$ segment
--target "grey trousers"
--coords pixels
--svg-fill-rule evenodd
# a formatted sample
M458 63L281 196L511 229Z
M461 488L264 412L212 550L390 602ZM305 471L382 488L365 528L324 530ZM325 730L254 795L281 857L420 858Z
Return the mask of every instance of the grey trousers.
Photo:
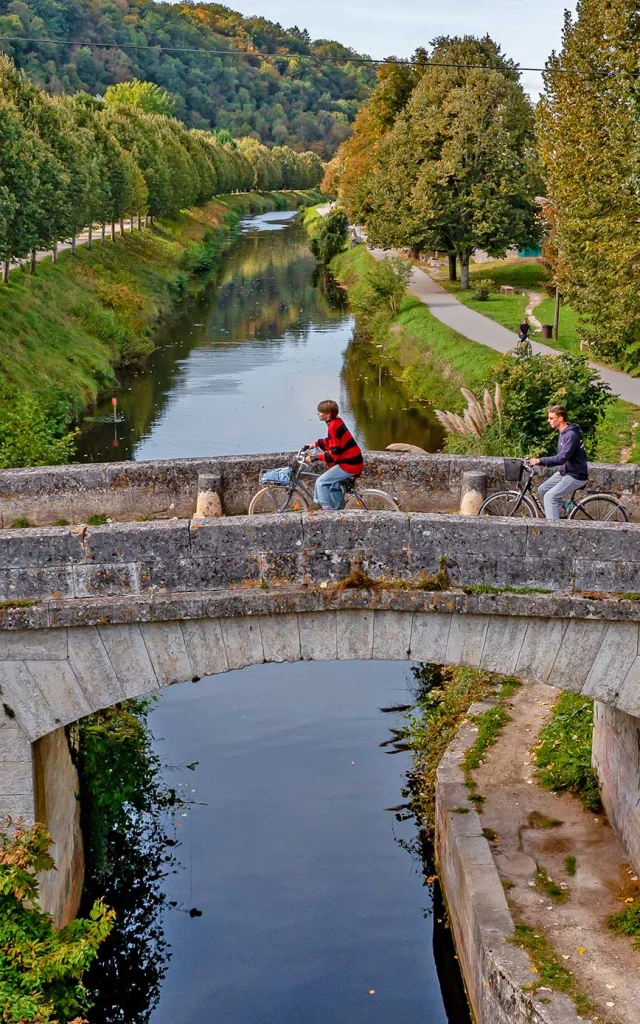
M572 477L567 474L556 473L539 485L538 491L543 500L546 518L555 520L559 519L563 504L567 497L583 485L584 481Z

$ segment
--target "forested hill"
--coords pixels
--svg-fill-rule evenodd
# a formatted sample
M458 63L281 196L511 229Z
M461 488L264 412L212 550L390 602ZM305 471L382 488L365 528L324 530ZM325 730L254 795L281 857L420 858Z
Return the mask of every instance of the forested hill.
M154 0L0 0L0 36L47 38L95 43L118 43L117 49L1 40L0 45L35 83L53 93L71 93L81 90L100 95L109 85L135 77L157 83L175 96L177 114L189 127L228 129L236 138L252 135L267 143L314 151L326 159L350 133L349 126L376 79L372 66L318 60L329 55L357 56L338 42L311 40L307 32L296 27L287 29L259 17L247 18L216 3L159 3ZM253 56L230 57L194 52L166 52L157 48L241 50ZM131 44L153 47L149 49L133 49ZM275 55L264 60L257 52Z

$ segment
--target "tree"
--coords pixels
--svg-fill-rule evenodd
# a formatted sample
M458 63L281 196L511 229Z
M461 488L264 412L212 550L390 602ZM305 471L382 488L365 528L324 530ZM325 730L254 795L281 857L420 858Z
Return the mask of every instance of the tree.
M349 223L348 218L343 210L332 210L327 217L320 221L314 231L310 241L311 250L318 260L326 265L339 253L343 250L347 242Z
M566 14L561 54L551 56L544 77L545 87L539 110L540 147L547 178L546 194L553 202L558 288L576 309L588 315L583 329L596 354L614 359L636 372L640 367L640 182L638 173L639 103L638 92L640 13L634 0L579 0L576 20Z
M27 828L6 818L0 825L0 947L2 951L0 962L0 1003L3 1021L50 1023L75 1019L87 1008L87 994L82 983L82 976L95 958L99 947L112 929L115 915L100 902L95 902L87 919L77 919L59 931L54 928L51 917L39 910L37 872L52 870L55 865L49 853L51 838L42 824Z
M114 106L122 105L138 108L147 114L158 114L173 118L176 111L176 102L167 91L154 83L134 78L128 81L109 86L104 94L107 105Z
M503 256L510 245L533 243L538 233L534 197L541 187L534 144L533 108L521 85L516 67L487 36L482 40L466 37L436 39L428 72L422 75L408 102L378 146L367 223L373 244L438 249L454 254L461 266L461 288L469 288L469 261L474 248L483 248L495 257ZM443 66L452 64L481 65L492 70Z

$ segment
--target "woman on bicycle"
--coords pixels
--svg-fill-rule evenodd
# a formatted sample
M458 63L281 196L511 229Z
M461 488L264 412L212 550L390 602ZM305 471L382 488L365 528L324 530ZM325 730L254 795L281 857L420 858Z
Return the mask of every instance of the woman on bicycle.
M527 317L525 316L521 322L519 326L518 333L518 341L521 343L527 341L531 332L531 326L529 322Z
M314 500L325 511L339 510L343 507L345 497L343 484L348 480L358 476L362 471L364 463L361 450L344 422L339 416L339 405L333 400L320 401L317 408L318 418L327 423L328 437L316 441L313 446L320 450L319 460L325 462L330 468L318 478L315 485ZM313 457L307 456L306 461L311 462Z
M559 467L557 472L539 486L538 491L543 500L547 519L560 519L563 504L568 496L584 485L588 478L588 468L582 433L578 425L567 422L567 409L561 405L554 405L548 409L547 415L549 426L559 431L557 456L528 459L531 465L552 466Z

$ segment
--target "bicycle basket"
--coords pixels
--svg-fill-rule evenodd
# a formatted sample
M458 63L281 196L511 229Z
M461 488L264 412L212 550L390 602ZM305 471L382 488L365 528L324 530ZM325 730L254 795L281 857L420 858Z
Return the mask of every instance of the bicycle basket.
M523 463L521 459L513 458L504 458L504 481L518 483L521 479L523 467Z
M264 485L268 484L287 485L291 482L292 468L288 466L269 470L263 470L260 474L260 483Z

